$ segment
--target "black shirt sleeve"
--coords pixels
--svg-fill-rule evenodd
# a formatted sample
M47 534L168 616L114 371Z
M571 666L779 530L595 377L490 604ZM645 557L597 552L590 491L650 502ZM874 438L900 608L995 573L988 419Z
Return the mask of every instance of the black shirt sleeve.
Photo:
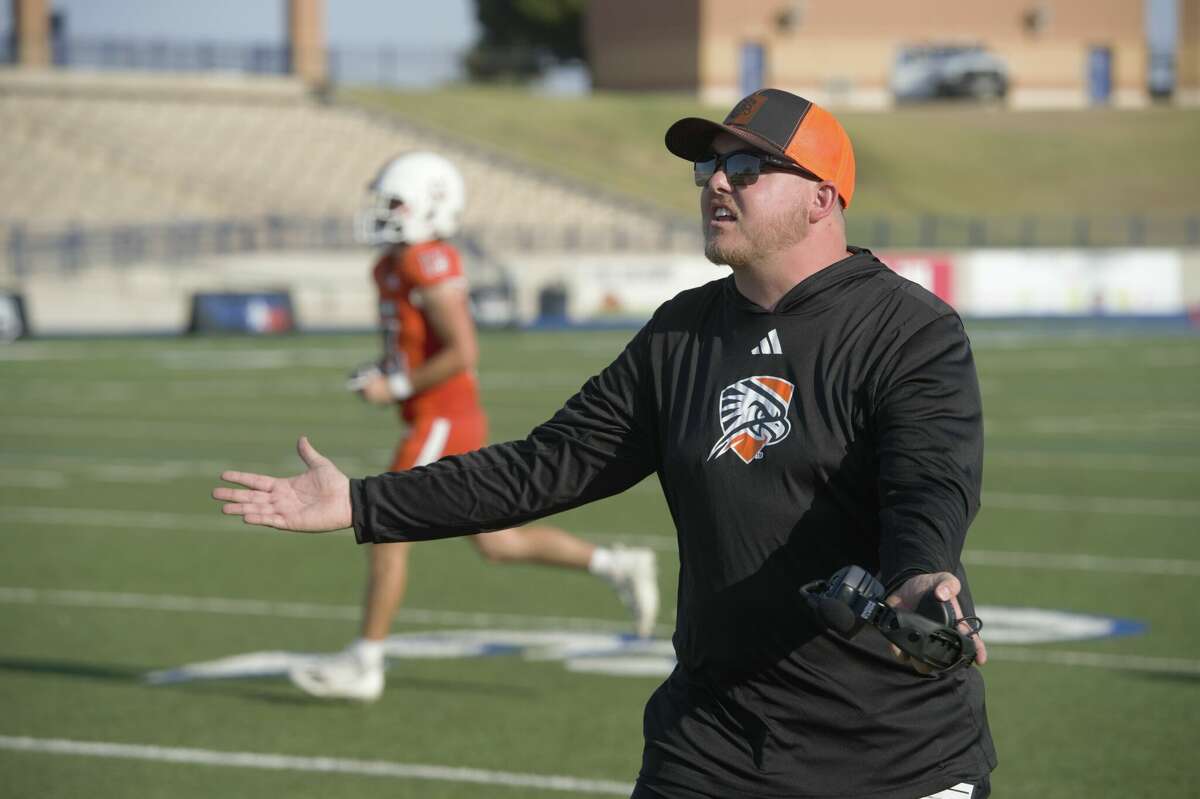
M879 477L881 577L890 590L912 574L957 570L968 527L980 507L983 445L982 409L974 361L967 336L956 314L942 316L917 331L902 345L877 397L875 415Z
M355 536L360 543L428 540L503 529L619 493L656 470L659 460L654 417L649 405L648 353L651 322L637 334L615 361L591 379L551 419L535 428L525 439L495 445L410 470L350 481Z

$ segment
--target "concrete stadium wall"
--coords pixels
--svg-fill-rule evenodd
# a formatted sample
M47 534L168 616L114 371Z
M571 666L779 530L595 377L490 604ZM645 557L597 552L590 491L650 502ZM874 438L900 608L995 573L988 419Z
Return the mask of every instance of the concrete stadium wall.
M371 329L376 323L374 287L369 277L370 253L366 251L236 255L204 259L182 266L153 264L124 268L94 268L77 275L50 274L0 286L24 299L25 311L32 335L182 333L188 325L191 299L196 292L289 292L300 330ZM929 288L968 317L1035 317L1192 318L1200 324L1200 249L1046 249L1026 250L882 251L877 254L899 273ZM569 253L523 257L472 271L474 287L508 285L511 320L519 324L640 324L662 303L684 289L726 276L729 268L714 266L698 254L627 253L590 255Z
M7 287L24 297L27 320L33 335L95 335L154 334L184 332L189 320L191 296L198 292L225 291L289 291L300 329L366 329L375 325L377 317L374 286L369 277L369 253L314 252L310 253L256 254L206 258L184 265L145 264L131 267L93 268L79 275L46 274Z

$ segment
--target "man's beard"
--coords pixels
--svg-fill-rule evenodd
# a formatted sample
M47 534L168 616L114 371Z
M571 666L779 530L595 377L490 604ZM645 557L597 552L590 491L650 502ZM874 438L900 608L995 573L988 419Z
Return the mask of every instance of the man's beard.
M745 233L736 240L721 242L716 236L705 235L705 257L714 264L731 266L735 270L759 262L772 253L788 248L804 239L808 232L808 222L803 208L797 207L790 213L783 213L772 219L763 221L756 231Z

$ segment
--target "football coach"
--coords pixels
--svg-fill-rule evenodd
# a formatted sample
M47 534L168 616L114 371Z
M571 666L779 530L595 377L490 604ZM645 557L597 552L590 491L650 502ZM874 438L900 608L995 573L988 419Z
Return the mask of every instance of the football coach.
M656 473L676 527L680 560L674 670L645 705L643 761L632 797L679 799L985 799L996 758L986 718L983 681L977 666L932 674L874 634L846 639L825 628L799 588L855 563L877 576L892 607L912 610L929 595L952 606L957 619L975 614L961 555L967 530L980 505L983 437L981 405L972 351L958 314L932 294L893 273L867 250L847 245L844 219L855 192L855 160L849 136L830 112L798 96L768 88L742 99L722 122L685 117L666 131L667 150L694 165L707 258L731 268L731 275L681 293L661 306L615 359L528 436L408 471L350 480L302 437L297 448L308 470L288 479L227 470L213 496L248 523L303 533L352 527L359 543L428 540L502 529L613 495ZM975 636L976 664L987 662L986 647Z

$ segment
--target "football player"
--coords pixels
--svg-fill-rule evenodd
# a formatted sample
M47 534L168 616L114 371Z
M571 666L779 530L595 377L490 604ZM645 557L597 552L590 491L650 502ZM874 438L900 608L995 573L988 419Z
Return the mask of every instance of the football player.
M447 240L457 232L465 198L464 181L452 162L433 152L408 152L386 163L369 186L368 202L356 219L359 239L382 248L372 271L378 294L383 351L378 361L356 370L346 387L373 405L396 407L408 431L396 449L389 471L409 470L450 455L471 451L486 444L486 417L480 405L475 368L478 355L475 326L469 310L467 284L458 250ZM651 636L659 604L655 554L647 548L599 547L552 526L532 525L471 536L470 540L480 555L492 563L537 563L587 571L608 581L632 614L637 635ZM385 543L370 548L360 637L342 651L290 670L294 684L313 696L374 701L384 688L384 640L405 593L411 543Z

